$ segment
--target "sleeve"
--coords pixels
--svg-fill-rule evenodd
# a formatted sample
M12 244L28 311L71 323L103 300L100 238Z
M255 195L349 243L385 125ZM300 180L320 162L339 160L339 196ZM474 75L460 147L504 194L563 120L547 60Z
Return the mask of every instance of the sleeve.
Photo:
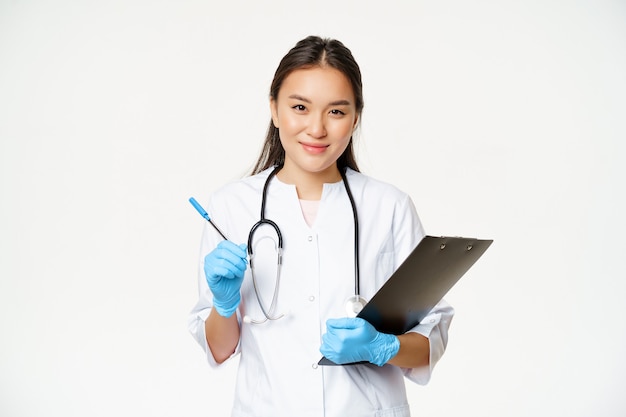
M215 368L219 367L230 360L240 352L240 340L234 352L229 359L221 364L216 362L206 340L205 322L212 308L212 294L204 275L204 259L207 254L216 247L220 239L214 229L210 228L207 221L204 226L200 248L198 267L198 291L199 297L197 302L191 311L188 317L188 329L192 336L204 351L208 362L211 367ZM237 317L241 325L241 317L237 309ZM209 212L213 213L216 211L211 207L209 207Z
M445 300L441 300L421 322L409 331L418 333L428 338L430 347L429 366L414 368L404 368L403 372L406 378L421 385L426 385L429 381L435 366L444 353L448 342L448 330L454 314L454 309ZM396 268L402 262L417 245L425 235L425 233L412 200L407 194L405 202L400 205L394 217L393 233L396 238Z
M418 333L428 338L430 348L429 365L423 367L407 369L402 369L406 378L420 385L426 385L430 379L435 366L444 353L448 342L448 330L455 311L445 300L441 300L422 321L422 322L409 331Z

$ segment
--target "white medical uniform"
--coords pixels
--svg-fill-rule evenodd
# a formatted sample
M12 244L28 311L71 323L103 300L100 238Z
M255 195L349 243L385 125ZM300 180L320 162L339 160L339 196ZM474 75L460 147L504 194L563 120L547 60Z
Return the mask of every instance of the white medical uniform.
M242 285L242 299L238 313L241 325L241 339L233 356L240 355L232 417L322 417L367 416L404 417L410 415L404 383L404 377L421 384L427 384L433 368L446 349L448 329L454 310L442 300L422 322L412 330L430 338L430 367L404 369L391 365L317 366L326 320L346 316L345 305L347 297L354 295L354 242L353 213L343 182L324 185L315 223L310 228L303 217L295 186L283 183L275 176L268 187L265 217L279 224L283 238L282 266L276 313L286 313L284 318L262 324L245 323L241 319L246 315L256 320L264 319L253 289L249 267ZM361 295L369 300L425 235L410 197L394 187L348 169L347 178L358 210L360 241L360 279ZM266 171L227 185L214 193L207 207L208 213L228 238L236 244L247 242L250 229L259 220L263 185L271 171ZM206 343L204 325L212 305L212 296L203 272L203 259L222 240L213 228L205 227L201 248L199 271L199 300L189 316L189 330L205 351L210 366L218 367ZM275 236L272 229L266 226L259 228L253 244L255 273L266 309L270 307L276 274Z

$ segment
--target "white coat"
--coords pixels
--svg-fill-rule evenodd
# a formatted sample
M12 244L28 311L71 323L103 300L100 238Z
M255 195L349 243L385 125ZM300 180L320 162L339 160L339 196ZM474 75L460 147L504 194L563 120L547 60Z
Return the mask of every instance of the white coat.
M240 320L246 315L258 320L264 317L259 307L248 268L241 290L242 298L238 313L241 325L241 337L235 353L240 358L232 417L288 417L384 416L403 417L410 416L403 377L421 384L428 383L433 367L446 349L448 328L454 312L443 300L414 330L430 340L430 367L403 369L390 365L319 366L321 338L328 318L345 317L345 300L354 293L354 244L353 213L343 182L324 185L316 221L310 228L303 218L295 187L273 177L267 193L266 217L277 223L283 235L282 269L276 312L286 314L284 318L262 324L251 324ZM396 188L349 169L347 179L354 197L359 216L361 295L369 300L425 235L410 197ZM207 207L208 214L232 242L247 243L249 230L259 219L263 185L270 171L231 183L214 193ZM205 340L204 322L211 310L212 296L203 274L203 259L222 238L208 225L204 230L199 265L199 300L189 316L189 330L205 351L210 365L218 367ZM275 236L270 228L264 226L256 233L254 267L265 307L269 309L276 276L276 257L271 240L260 238L264 235Z

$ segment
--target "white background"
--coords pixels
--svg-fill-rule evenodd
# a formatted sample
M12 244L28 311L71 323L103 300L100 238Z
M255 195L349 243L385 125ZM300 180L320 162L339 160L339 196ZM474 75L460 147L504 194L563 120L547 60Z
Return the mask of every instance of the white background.
M494 245L446 297L456 308L448 350L428 386L407 385L414 416L626 416L626 302L624 194L626 121L626 4L622 1L594 0L233 2L197 1L36 1L0 0L0 416L227 416L232 399L235 363L218 372L209 369L199 348L186 331L186 316L196 300L196 263L202 220L186 200L192 195L202 201L219 185L246 174L258 154L269 118L266 94L278 61L296 41L310 34L339 38L351 49L362 68L366 102L358 148L362 171L398 186L412 196L428 233L494 238Z

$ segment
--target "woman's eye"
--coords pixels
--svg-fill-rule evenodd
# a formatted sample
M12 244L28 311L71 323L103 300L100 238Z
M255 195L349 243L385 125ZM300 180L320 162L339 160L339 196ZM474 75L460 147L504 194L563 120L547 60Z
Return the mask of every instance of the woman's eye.
M307 108L303 105L299 104L292 107L292 108L298 111L305 111L306 109Z
M332 109L330 113L333 115L342 116L340 115L344 115L346 114L342 111L337 109Z

